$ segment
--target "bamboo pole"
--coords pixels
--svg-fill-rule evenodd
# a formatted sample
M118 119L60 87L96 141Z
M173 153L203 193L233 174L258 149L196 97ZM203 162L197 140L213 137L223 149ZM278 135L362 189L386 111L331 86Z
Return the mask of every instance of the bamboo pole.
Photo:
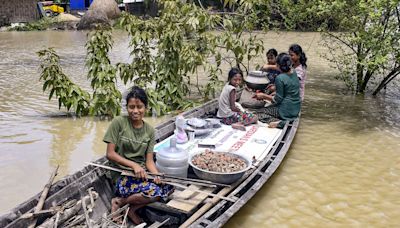
M134 173L130 171L125 170L111 167L94 163L88 163L91 165L100 167L106 169L107 169L122 173L121 174L121 175L128 176L133 176L134 178ZM219 198L220 199L226 200L232 202L236 202L233 199L208 192L203 191L199 190L192 190L190 191L197 192L207 194L207 195ZM168 181L163 182L171 185L182 188L186 189L189 188L180 184L175 183ZM154 178L153 176L152 178Z
M206 184L215 185L226 187L230 187L230 185L219 183L214 182L200 179L187 178L175 176L164 174L159 174L149 173L149 174L162 177L163 178L168 178L181 180L195 182L202 183Z
M190 189L190 191L201 193L207 194L207 195L219 198L220 199L226 200L231 202L235 202L236 201L232 199L227 197L221 196L217 196L219 195L208 192L200 190ZM168 181L164 181L164 183L177 187L185 189L188 189L188 187L180 184ZM128 171L123 171L122 170L121 175L128 176L133 176L134 178L134 174L132 172Z
M156 174L149 172L147 172L150 176L152 179L151 175L160 177L161 178L162 178L169 179L167 178L174 179L182 180L178 182L180 183L184 183L182 182L185 181L189 184L194 184L209 187L223 186L224 187L230 187L230 185L219 183L214 182L206 180L197 179L180 177L170 175L162 174ZM86 164L111 170L118 172L129 171L134 171L130 169L128 170L115 168L108 166L90 162L87 162Z
M42 209L46 198L49 190L58 171L59 166L58 164L52 173L49 179L42 192L37 205L36 206L34 210L34 212L37 212L41 210ZM36 226L37 218L34 218L30 225L29 224L28 228L33 228Z

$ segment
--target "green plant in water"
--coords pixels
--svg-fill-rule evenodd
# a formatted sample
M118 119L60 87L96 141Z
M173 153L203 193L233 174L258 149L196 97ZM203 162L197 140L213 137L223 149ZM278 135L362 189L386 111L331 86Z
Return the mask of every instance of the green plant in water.
M55 95L58 99L59 103L59 108L64 107L69 111L72 109L78 116L90 115L103 116L115 116L120 114L121 110L121 92L116 88L115 67L109 62L108 53L112 46L111 30L97 30L88 34L88 41L86 45L87 51L87 57L86 64L89 69L88 77L91 81L93 92L91 97L88 92L83 90L73 83L62 71L60 66L59 57L52 48L39 51L38 54L41 61L41 73L40 80L44 80L43 91L50 90L49 100Z
M95 30L88 34L88 41L86 44L87 53L86 62L86 66L89 70L87 78L91 80L91 86L93 89L93 96L92 105L90 109L90 115L102 115L115 116L120 114L121 108L120 102L122 97L120 92L116 87L116 70L109 59L108 54L111 49L113 44L111 30L107 29L102 30Z
M65 107L68 111L72 109L76 114L80 116L89 114L89 109L91 97L87 92L81 89L70 80L62 71L59 61L60 61L59 56L55 52L53 48L50 48L46 50L42 50L37 53L41 61L40 67L41 69L40 80L44 81L43 87L43 91L49 90L49 100L51 100L54 94L58 98L59 108Z
M321 13L337 14L337 19L341 32L332 32L323 27L321 29L324 35L324 44L330 51L326 58L331 61L340 72L337 78L343 80L348 87L356 93L363 94L367 91L369 86L373 88L373 95L377 94L400 74L400 32L399 27L400 21L399 4L399 0L388 0L382 1L378 0L358 1L353 1L351 4L347 2L338 0L333 2L325 1L321 1L319 7Z

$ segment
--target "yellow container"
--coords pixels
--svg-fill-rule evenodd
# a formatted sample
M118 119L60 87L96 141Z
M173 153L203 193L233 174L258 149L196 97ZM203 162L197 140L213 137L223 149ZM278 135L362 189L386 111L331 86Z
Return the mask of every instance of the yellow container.
M45 10L50 10L55 13L64 13L64 8L60 6L56 5L52 5L48 6L44 6L43 9L43 10L47 11Z

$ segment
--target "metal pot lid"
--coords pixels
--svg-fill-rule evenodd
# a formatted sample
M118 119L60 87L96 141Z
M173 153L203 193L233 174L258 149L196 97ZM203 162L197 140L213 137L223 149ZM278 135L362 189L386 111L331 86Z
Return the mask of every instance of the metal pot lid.
M267 73L262 71L251 71L245 79L246 82L256 84L268 84L270 81L267 76Z

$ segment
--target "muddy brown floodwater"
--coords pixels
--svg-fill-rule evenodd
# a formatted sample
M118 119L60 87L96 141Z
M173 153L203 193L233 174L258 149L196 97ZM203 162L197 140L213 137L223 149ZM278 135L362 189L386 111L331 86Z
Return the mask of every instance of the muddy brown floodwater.
M262 189L227 223L226 227L397 227L400 223L400 93L391 87L377 98L350 96L340 82L334 80L335 72L319 54L327 51L318 44L321 36L317 33L261 33L266 48L274 47L280 51L286 51L289 45L296 42L304 48L308 58L308 76L305 93L305 100L302 110L301 123L296 137L286 158L277 171ZM6 213L10 209L38 192L42 189L54 167L60 164L60 173L58 178L76 171L84 166L86 162L105 155L105 145L101 140L110 122L91 118L65 118L56 101L48 101L48 94L42 92L38 69L39 62L35 52L45 47L53 46L61 57L63 70L78 84L86 88L90 86L86 78L84 64L85 52L84 45L86 38L85 33L73 31L47 31L43 32L0 32L0 181L0 214ZM115 42L111 57L113 62L129 61L128 41L126 34L117 31L114 35ZM152 125L163 122L163 118L147 118ZM266 60L263 55L251 64L261 64ZM225 80L226 68L221 78ZM121 92L126 88L120 84Z

